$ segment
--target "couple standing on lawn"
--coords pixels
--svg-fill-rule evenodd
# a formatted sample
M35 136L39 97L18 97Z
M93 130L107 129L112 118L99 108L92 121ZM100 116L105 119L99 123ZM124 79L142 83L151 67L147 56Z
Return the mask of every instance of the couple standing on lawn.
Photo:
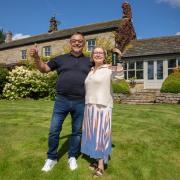
M103 48L97 47L92 51L91 60L89 57L85 57L82 52L85 45L85 41L84 36L79 32L75 32L70 39L70 45L71 49L70 53L58 56L47 63L42 62L39 57L37 47L32 48L30 51L30 55L34 60L37 67L42 73L47 73L50 71L56 70L59 74L56 85L56 94L50 129L48 141L48 146L47 159L43 168L42 171L49 172L57 162L57 151L59 143L59 137L62 127L63 122L68 114L70 113L72 120L72 134L70 140L68 154L68 162L70 170L75 170L77 167L76 157L81 145L81 152L89 156L95 160L89 167L95 170L94 176L102 176L104 171L104 166L108 161L108 157L111 152L111 119L113 103L111 92L111 81L112 71L109 65L105 64L106 52ZM122 66L117 67L117 71L122 72ZM121 52L116 49L114 51L118 52L121 57Z

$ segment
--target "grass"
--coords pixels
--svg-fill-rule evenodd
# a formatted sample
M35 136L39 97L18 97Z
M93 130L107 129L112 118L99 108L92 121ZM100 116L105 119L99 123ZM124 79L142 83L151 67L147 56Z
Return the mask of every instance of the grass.
M111 159L102 179L113 180L178 180L180 176L180 105L123 105L115 104L113 111L112 126L113 148ZM60 159L58 163L50 173L42 173L40 170L44 163L46 157L48 133L53 103L52 101L41 101L28 100L10 101L0 100L0 180L27 180L36 179L49 180L62 179L71 180L92 179L92 175L88 168L88 161L82 155L78 159L78 170L72 172L68 169L67 162L67 157L68 139L71 129L71 122L69 116L64 123L60 141Z

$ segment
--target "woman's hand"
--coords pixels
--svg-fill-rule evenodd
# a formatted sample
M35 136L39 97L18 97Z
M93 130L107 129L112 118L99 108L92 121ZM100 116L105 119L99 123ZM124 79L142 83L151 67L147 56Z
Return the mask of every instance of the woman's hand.
M123 67L121 63L117 63L116 70L118 72L123 72Z
M112 63L108 64L107 63L107 67L111 70L115 72L117 71L117 66L112 66Z
M113 48L112 51L113 52L117 53L118 54L118 58L121 59L122 55L121 51L117 48Z

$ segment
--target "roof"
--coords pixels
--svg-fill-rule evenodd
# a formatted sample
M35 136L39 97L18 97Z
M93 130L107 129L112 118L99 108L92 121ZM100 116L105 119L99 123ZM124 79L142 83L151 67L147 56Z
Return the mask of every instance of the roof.
M123 54L123 58L137 57L148 56L160 55L169 54L180 54L180 35L176 35L174 36L170 36L162 37L147 39L137 40L133 40L127 45L126 49Z
M22 39L17 40L7 43L0 44L0 50L5 49L21 46L37 43L50 41L58 39L64 39L68 38L75 32L80 32L84 34L85 35L98 33L103 32L111 31L115 30L120 26L122 19L119 19L115 20L98 23L95 23L77 27L72 28L68 29L61 30L51 33L46 33Z

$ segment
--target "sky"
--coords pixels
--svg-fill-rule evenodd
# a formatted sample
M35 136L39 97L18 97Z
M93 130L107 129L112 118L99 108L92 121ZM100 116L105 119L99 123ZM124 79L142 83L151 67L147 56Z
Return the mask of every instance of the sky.
M0 0L0 28L3 28L4 31L11 31L13 34L13 38L16 39L32 36L48 32L49 22L50 18L55 15L60 24L58 27L59 30L66 29L89 24L101 22L114 20L122 18L122 11L121 4L126 1L120 0L27 0ZM127 0L130 4L132 9L133 21L134 26L138 39L167 36L176 35L180 35L180 0Z

